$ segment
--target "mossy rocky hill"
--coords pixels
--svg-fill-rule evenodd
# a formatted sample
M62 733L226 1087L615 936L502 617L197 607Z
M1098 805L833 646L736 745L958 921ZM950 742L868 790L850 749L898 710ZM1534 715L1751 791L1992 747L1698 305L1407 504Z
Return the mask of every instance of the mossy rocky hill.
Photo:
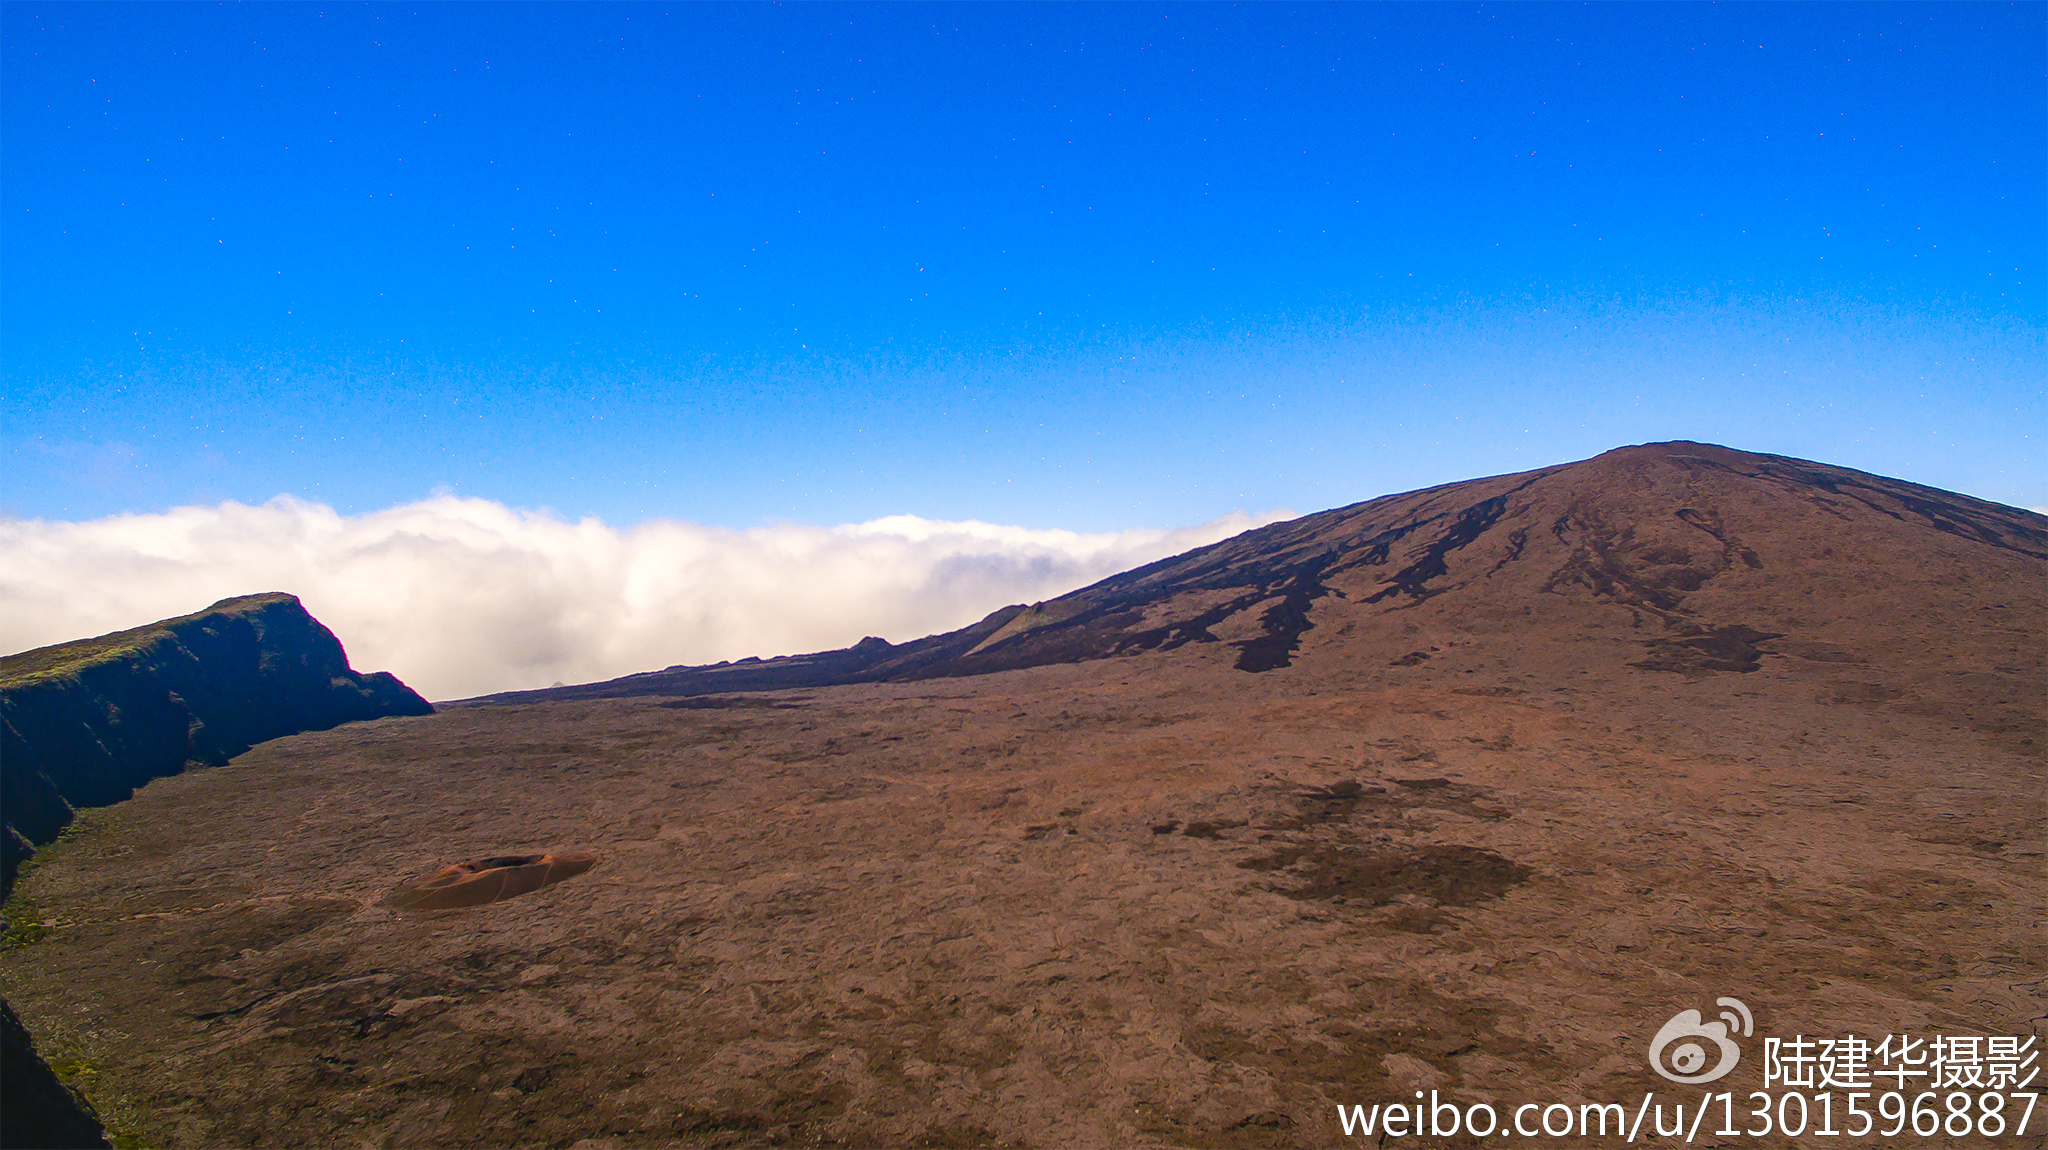
M70 822L75 809L124 801L137 786L193 765L219 765L264 740L362 719L432 713L431 705L389 673L361 674L350 669L341 643L290 594L270 593L225 599L200 612L109 635L46 647L0 659L0 798L7 822L0 848L0 886L11 889L18 864Z

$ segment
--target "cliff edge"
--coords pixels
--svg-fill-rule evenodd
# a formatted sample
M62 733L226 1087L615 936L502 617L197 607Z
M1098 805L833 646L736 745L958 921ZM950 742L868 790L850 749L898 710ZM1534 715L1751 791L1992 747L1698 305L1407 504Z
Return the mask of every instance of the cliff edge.
M128 799L135 787L193 765L220 765L259 742L302 731L327 729L352 720L432 713L427 702L389 673L361 674L350 669L342 644L290 594L268 593L223 600L200 612L109 635L50 646L0 658L0 805L6 821L0 835L0 895L11 890L19 864L68 825L76 809Z
M0 1148L7 1150L106 1150L110 1145L98 1116L85 1099L65 1085L35 1049L34 1041L9 1004L0 999Z

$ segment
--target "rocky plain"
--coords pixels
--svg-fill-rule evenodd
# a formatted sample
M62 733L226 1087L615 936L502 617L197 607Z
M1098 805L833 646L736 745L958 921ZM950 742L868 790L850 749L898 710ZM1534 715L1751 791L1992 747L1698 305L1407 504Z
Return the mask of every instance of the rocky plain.
M1258 530L942 637L476 700L276 739L90 811L21 872L0 983L51 1058L90 1068L90 1096L125 1139L162 1146L1050 1146L1623 1145L1621 1137L1347 1136L1337 1108L1439 1094L1465 1105L1685 1103L1727 1089L1744 1127L1768 1036L2041 1036L2048 1028L2044 876L2048 517L1841 468L1684 442L1623 449L1585 462L1388 497ZM1712 1088L1668 1082L1645 1057L1666 1020L1728 995L1755 1013L1740 1065ZM494 902L422 910L421 887L549 856L595 862ZM1985 1138L1940 1132L1857 1145L1976 1146ZM1716 1137L1710 1128L1692 1145L1813 1145L1780 1135ZM1998 1145L2048 1145L2042 1116Z

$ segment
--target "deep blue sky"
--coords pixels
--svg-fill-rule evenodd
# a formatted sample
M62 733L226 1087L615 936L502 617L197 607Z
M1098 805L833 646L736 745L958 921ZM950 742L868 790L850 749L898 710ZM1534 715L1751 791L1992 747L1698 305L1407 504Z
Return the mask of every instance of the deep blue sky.
M0 373L0 512L61 519L287 493L365 512L442 488L626 524L659 514L719 524L849 521L898 512L1090 529L1199 521L1235 507L1317 509L1400 489L1580 457L1627 442L1684 437L1815 457L2026 505L2046 504L2043 261L2048 229L2048 113L2042 4L1125 6L267 5L0 5Z

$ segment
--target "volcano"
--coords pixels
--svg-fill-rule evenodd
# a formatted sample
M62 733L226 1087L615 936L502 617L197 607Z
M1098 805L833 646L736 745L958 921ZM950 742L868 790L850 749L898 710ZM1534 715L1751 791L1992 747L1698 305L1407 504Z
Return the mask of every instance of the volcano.
M1291 667L1298 656L1337 674L1398 659L1412 666L1441 655L1442 646L1403 649L1424 628L1454 627L1465 647L1482 641L1495 661L1540 659L1543 647L1564 648L1580 659L1589 640L1636 645L1628 666L1688 674L1756 670L1768 651L1795 657L1823 637L1899 608L1902 583L1922 583L1905 596L1937 616L1956 609L2012 609L1951 600L1954 571L1977 569L2003 585L2038 579L2048 552L2048 520L2037 514L1838 467L1682 441L1621 449L1584 462L1390 496L1267 527L1140 568L1047 602L1003 608L971 627L898 646L873 637L848 649L782 658L669 669L591 685L492 696L482 701L678 696L966 676L1220 643L1238 670L1256 673ZM2008 709L2018 695L1996 688L1997 706ZM1887 662L1915 662L1900 649Z
M1583 1129L1589 1114L1767 1089L1764 1040L1961 1036L2035 1038L2048 1009L2043 866L2048 517L1846 468L1690 442L1623 448L1587 461L1394 495L1257 530L944 635L443 704L435 713L288 736L88 812L19 881L41 936L0 958L9 996L53 1058L92 1065L100 1113L155 1144L1284 1146L1349 1142L1341 1109L1446 1100L1465 1118L1572 1111L1572 1145L1623 1145L1621 1128ZM1713 1017L1730 1000L1732 1067L1709 1086L1683 1085L1656 1059L1674 1025ZM547 870L439 910L421 886Z

